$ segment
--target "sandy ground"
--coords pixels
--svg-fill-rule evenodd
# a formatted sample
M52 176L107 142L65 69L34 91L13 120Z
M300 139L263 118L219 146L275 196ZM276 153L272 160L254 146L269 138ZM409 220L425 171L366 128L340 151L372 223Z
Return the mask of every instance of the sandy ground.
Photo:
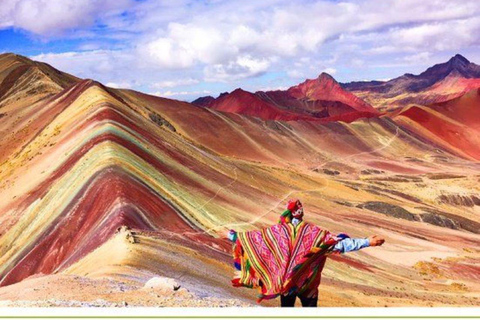
M152 288L148 289L123 282L110 279L92 279L70 275L49 275L49 276L30 278L20 283L0 290L0 307L141 307L246 307L255 305L238 299L234 299L210 297L200 297L184 288L176 290L166 290L162 288Z

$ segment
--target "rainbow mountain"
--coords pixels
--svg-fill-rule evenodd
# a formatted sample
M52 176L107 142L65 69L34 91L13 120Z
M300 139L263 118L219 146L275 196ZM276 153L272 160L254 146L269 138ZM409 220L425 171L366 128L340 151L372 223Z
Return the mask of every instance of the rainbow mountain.
M412 96L412 103L387 110L377 96L368 100L366 87L340 85L331 76L323 74L283 92L249 93L240 89L220 97L190 103L158 97L130 90L109 88L94 80L81 79L16 54L1 54L0 59L0 216L0 300L15 300L29 290L41 292L46 285L92 281L96 289L80 297L101 295L106 300L116 300L120 293L105 285L104 280L128 286L129 300L146 293L141 289L150 278L158 276L174 278L197 297L225 297L251 303L256 299L253 291L229 287L233 273L229 242L224 238L229 229L248 230L276 223L288 198L301 198L306 208L306 219L333 232L345 232L356 238L378 233L388 239L385 246L333 258L327 264L320 291L324 298L321 304L333 306L468 305L478 302L480 287L478 263L480 258L480 205L479 88L468 86L453 97L420 103L418 89ZM155 300L137 299L137 305L155 304ZM72 293L67 294L72 299L81 299ZM431 93L432 87L420 88Z

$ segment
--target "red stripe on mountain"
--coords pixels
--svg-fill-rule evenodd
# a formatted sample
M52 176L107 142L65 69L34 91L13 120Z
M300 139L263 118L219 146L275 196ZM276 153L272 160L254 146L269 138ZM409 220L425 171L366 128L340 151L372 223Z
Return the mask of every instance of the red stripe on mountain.
M171 232L181 234L197 231L156 193L118 167L109 167L93 176L64 211L59 216L44 232L40 240L27 247L27 253L21 256L15 265L5 276L1 282L2 286L17 282L33 274L42 273L47 274L51 273L59 267L64 268L70 265L96 248L110 238L117 228L123 225L138 229L151 230L165 229ZM198 235L194 241L202 240ZM203 241L210 237L204 236ZM146 216L144 219L140 211Z
M429 131L454 148L452 151L458 154L460 151L469 156L478 160L480 160L480 139L479 134L465 126L457 125L449 121L443 119L419 107L412 107L400 113L400 116L408 117L410 119L416 122Z

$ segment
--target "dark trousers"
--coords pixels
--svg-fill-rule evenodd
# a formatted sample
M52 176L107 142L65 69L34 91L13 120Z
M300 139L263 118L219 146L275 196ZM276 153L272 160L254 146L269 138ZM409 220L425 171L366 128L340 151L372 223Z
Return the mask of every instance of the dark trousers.
M281 307L294 307L297 296L298 295L286 295L288 296L281 295ZM299 296L301 302L303 307L317 307L318 296L310 298Z

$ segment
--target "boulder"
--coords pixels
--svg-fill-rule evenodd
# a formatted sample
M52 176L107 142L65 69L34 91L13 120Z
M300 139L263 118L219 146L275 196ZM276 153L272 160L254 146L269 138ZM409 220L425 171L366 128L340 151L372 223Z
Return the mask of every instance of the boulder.
M176 280L171 278L165 277L153 277L146 282L144 286L145 289L154 289L168 292L172 292L177 291L180 287L180 286L176 281Z

